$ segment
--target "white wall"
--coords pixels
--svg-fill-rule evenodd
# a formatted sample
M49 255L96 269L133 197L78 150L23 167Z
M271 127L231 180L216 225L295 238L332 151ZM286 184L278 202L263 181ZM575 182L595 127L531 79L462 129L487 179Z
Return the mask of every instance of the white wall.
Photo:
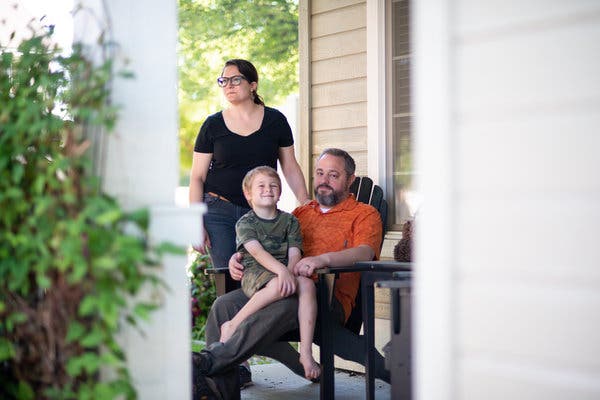
M414 3L417 161L423 176L420 183L425 199L418 235L416 295L417 313L416 342L417 399L600 399L600 248L598 244L600 217L600 129L600 3L593 1L463 1L432 0Z

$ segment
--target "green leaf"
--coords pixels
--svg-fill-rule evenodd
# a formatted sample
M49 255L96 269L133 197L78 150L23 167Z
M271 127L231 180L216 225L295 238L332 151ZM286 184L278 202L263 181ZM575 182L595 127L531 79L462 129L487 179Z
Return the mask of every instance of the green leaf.
M136 223L138 227L142 228L145 232L149 226L149 221L150 215L148 209L142 208L144 209L133 210L135 211L129 212L126 216L127 220L131 221Z
M102 360L100 356L94 352L87 352L79 356L73 357L67 362L67 372L70 376L75 377L82 373L92 374L98 371L102 362Z
M97 268L104 270L111 270L115 269L118 265L116 260L113 258L108 256L106 257L101 257L94 260L93 265L96 269Z
M156 247L156 251L160 254L161 254L187 255L187 250L185 246L176 245L172 243L168 242L162 242Z
M66 341L67 343L71 343L78 340L82 337L85 332L85 328L83 325L76 321L72 321L69 325L69 326L66 337Z
M119 74L120 77L127 78L134 78L135 76L133 72L131 71L121 71Z
M73 261L72 266L72 270L69 275L68 279L70 284L74 284L82 281L88 271L87 270L87 265L84 259L78 259Z
M76 377L82 373L92 374L98 371L101 364L101 360L100 356L93 352L87 352L80 356L73 357L68 361L66 366L67 372L71 377Z
M113 208L102 213L94 218L95 222L99 224L100 225L108 225L116 223L122 216L122 214L121 210L117 208Z
M12 358L15 354L15 350L13 345L10 341L3 337L0 337L0 361L3 361Z
M140 303L135 305L133 312L135 315L145 320L149 319L150 312L154 311L155 310L159 307L155 304L147 303Z
M123 360L118 357L110 351L107 351L102 353L101 358L102 362L107 365L115 366L120 365L122 364Z
M52 283L50 279L44 274L40 273L36 275L36 280L38 285L40 289L45 290L43 289L48 289L50 288Z
M20 379L18 386L17 398L20 400L32 400L35 398L35 394L33 390L30 385L25 382L21 380Z
M79 309L79 315L84 316L86 316L94 314L97 308L97 301L98 301L96 297L91 295L89 295L85 297L84 298L80 304Z
M94 348L100 345L103 341L105 337L104 333L102 331L99 327L94 327L92 331L86 335L81 338L80 343L83 346L89 348Z
M22 164L16 163L13 168L12 173L12 179L15 184L19 184L21 181L23 177L25 169L24 168Z
M23 192L20 188L14 187L10 187L4 191L4 197L11 199L21 199L23 196Z
M21 312L15 312L11 314L9 318L14 324L19 324L24 322L27 321L28 318L26 314Z

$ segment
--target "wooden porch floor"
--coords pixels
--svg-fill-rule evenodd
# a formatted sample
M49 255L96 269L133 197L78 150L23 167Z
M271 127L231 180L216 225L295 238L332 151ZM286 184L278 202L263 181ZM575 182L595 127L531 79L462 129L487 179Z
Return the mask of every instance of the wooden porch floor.
M241 400L273 400L277 399L294 400L319 399L319 384L312 383L296 375L280 363L271 363L273 364L255 365L251 366L254 385L241 390ZM335 400L361 400L366 398L364 375L351 373L344 371L336 370L335 377ZM390 400L390 385L382 381L375 380L375 399L380 400Z

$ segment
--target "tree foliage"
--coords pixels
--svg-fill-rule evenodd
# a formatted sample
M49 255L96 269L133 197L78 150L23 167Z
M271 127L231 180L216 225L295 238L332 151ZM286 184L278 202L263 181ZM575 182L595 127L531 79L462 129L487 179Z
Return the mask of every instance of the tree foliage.
M297 91L298 85L298 7L297 0L179 0L179 86L181 165L184 175L190 170L194 141L200 126L208 115L217 111L222 107L221 98L221 91L216 84L216 79L220 74L225 61L232 58L246 58L255 65L259 73L259 93L268 105L280 104L288 95Z
M74 45L72 55L62 56L57 46L50 46L51 32L36 34L16 46L0 43L0 259L0 398L39 399L97 399L134 398L135 394L126 365L125 354L115 338L124 320L133 323L146 316L157 304L131 300L148 283L160 284L149 265L156 265L157 256L147 245L146 234L149 221L147 210L124 212L116 200L102 193L99 182L93 175L88 134L90 129L107 132L115 125L117 109L109 104L110 82L114 75L112 60L106 59L98 66L88 60L82 45ZM109 372L110 379L100 379L100 370Z

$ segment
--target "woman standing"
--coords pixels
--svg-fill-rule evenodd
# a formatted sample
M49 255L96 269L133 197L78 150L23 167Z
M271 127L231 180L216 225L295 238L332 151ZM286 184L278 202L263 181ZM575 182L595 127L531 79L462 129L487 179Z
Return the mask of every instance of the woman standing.
M204 218L205 240L196 250L203 251L209 247L214 268L227 267L229 258L235 251L235 222L250 209L242 191L242 180L247 172L257 166L266 165L276 168L279 160L286 180L300 203L302 204L310 200L303 175L294 153L293 138L291 129L284 115L274 108L266 107L257 92L258 82L258 73L253 64L248 61L240 59L233 59L226 62L221 75L217 80L229 105L227 109L209 116L201 127L195 143L190 179L190 203L204 202L209 210Z

